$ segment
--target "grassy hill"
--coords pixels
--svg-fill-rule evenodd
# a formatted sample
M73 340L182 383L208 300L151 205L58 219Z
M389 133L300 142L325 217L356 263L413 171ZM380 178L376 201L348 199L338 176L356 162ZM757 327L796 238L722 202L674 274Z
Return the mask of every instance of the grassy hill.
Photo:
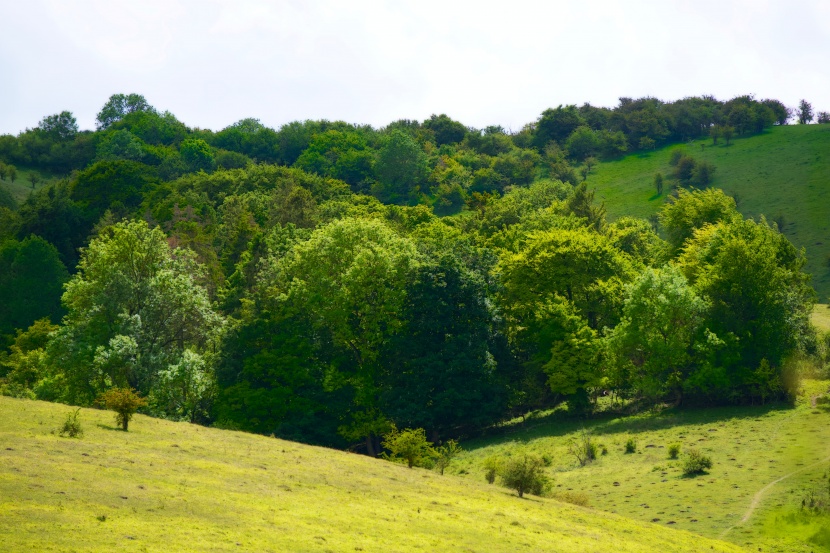
M82 439L61 438L54 433L70 410L68 406L0 397L0 543L3 551L275 551L627 551L631 552L740 551L736 546L676 530L533 496L522 500L505 489L454 476L444 476L362 456L264 437L136 416L128 434L115 429L110 412L82 409L79 416L86 432Z
M711 162L717 168L712 186L721 188L738 199L738 207L745 216L756 217L763 214L770 220L784 221L783 231L795 245L806 248L808 259L807 270L813 274L813 280L821 301L826 301L830 293L830 269L826 263L830 254L830 201L830 125L794 125L774 128L760 135L734 140L728 147L721 141L718 146L712 146L711 140L664 148L647 154L634 154L617 161L600 163L588 179L589 184L597 189L597 198L604 200L610 216L631 215L647 217L656 213L666 198L657 196L653 183L654 175L659 171L666 177L674 170L669 164L670 150L680 147L690 153L694 158Z
M804 381L803 394L794 407L776 406L739 407L662 412L579 423L572 420L557 420L555 415L514 425L503 436L464 443L467 450L452 470L476 481L484 479L484 460L492 456L500 457L524 449L549 458L555 493L583 494L594 508L643 521L692 531L708 537L729 540L753 550L793 552L830 551L830 517L803 517L797 507L807 490L817 486L825 491L830 463L830 415L826 405L815 399L828 391L828 381ZM669 460L667 450L671 443L681 443L681 451L697 448L715 462L708 474L691 478L682 476L683 453L678 460ZM568 444L580 435L583 428L608 452L583 468L568 451ZM636 441L636 453L626 455L624 445L630 438Z

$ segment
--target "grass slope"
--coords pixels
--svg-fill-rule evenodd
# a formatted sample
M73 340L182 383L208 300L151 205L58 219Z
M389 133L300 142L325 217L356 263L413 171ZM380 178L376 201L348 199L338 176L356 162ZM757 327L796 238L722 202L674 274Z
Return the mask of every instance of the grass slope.
M668 177L674 169L669 166L670 150L679 147L689 152L694 158L711 162L717 168L712 186L721 188L738 198L740 211L747 216L756 217L762 214L771 220L784 216L783 231L795 245L806 249L808 258L807 270L813 274L814 284L823 302L830 296L830 269L826 264L830 251L830 203L826 200L830 189L830 125L794 125L773 128L760 135L734 140L730 146L712 146L711 141L697 141L689 145L671 146L646 154L630 155L618 161L600 163L588 179L588 183L597 189L597 198L604 200L610 216L632 215L648 217L656 213L666 199L657 195L652 181L657 171Z
M594 440L607 448L608 454L582 468L568 452L568 443L581 432L582 423L571 421L527 421L513 433L463 444L468 450L451 469L475 480L484 480L483 461L491 456L501 456L525 449L550 458L549 475L554 479L554 492L586 493L594 508L640 520L692 531L708 537L729 540L753 550L791 552L830 551L830 541L817 534L830 531L830 520L804 520L792 525L782 521L792 517L805 489L818 479L826 480L830 459L830 415L825 405L814 406L814 398L828 390L827 381L804 381L804 393L795 406L739 407L674 411L601 420L584 423ZM714 465L708 474L691 478L682 476L681 460L668 460L667 449L671 443L682 443L682 452L694 447L712 458ZM623 448L629 438L636 439L637 453L626 454Z
M740 551L735 545L698 537L688 533L536 497L521 499L502 488L351 454L264 437L136 416L127 434L113 428L112 413L82 409L80 417L87 434L81 439L60 438L50 431L58 427L70 410L68 406L0 397L0 542L2 551L260 551L627 551L631 552L714 551Z

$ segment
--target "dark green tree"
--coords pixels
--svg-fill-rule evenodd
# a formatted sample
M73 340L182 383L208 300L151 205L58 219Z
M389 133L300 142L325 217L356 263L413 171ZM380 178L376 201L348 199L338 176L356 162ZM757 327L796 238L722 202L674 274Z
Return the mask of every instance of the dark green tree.
M149 105L144 96L137 94L116 94L111 96L96 117L97 125L98 129L106 129L114 123L120 120L129 113L141 111L154 111L153 107Z

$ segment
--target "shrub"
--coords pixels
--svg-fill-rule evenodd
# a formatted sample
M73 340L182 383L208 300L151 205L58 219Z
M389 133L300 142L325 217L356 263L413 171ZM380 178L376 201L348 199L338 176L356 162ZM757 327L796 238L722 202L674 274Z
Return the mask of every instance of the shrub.
M686 154L680 149L675 149L671 151L669 163L672 166L677 166L680 160Z
M693 449L688 452L683 465L683 474L686 476L692 476L704 473L713 466L710 458L703 455L700 451Z
M626 441L624 450L626 454L632 454L636 452L636 441L634 438L630 438Z
M136 393L133 389L128 387L120 388L114 387L101 394L98 399L97 403L105 406L105 408L116 412L116 423L121 426L124 431L128 431L128 424L135 412L141 407L147 405L147 401Z
M542 459L536 456L525 454L521 454L507 460L501 467L499 474L504 486L516 490L520 499L526 492L535 495L542 495L546 490L549 485L549 481L543 470L543 463Z
M73 412L68 413L67 417L59 431L59 435L62 437L79 438L83 436L83 430L80 422L78 418L80 407Z
M446 468L457 455L461 453L462 449L455 440L448 440L445 444L439 447L435 450L437 454L435 463L435 467L439 470L441 475L443 475Z
M424 466L430 463L436 455L436 451L427 440L424 429L420 428L414 429L404 429L399 431L393 427L392 431L385 436L382 445L390 451L389 457L393 460L401 460L407 463L408 467L419 466Z
M494 483L496 476L499 471L501 464L500 460L496 457L489 457L484 461L485 477L486 481L490 484Z
M681 444L677 443L673 443L668 446L668 455L669 459L677 459L681 449Z
M593 442L588 432L582 429L579 435L571 440L568 445L569 453L575 457L581 466L584 466L588 463L596 459L598 450L597 444Z

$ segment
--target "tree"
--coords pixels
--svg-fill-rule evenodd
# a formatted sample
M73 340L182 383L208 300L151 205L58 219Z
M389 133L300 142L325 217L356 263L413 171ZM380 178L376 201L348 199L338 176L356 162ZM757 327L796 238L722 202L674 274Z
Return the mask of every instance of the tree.
M379 152L375 166L375 173L378 181L372 188L372 194L382 201L390 203L405 203L415 197L420 191L422 185L426 183L428 172L426 156L416 141L408 134L399 130L394 130L389 134Z
M209 420L210 411L216 391L216 384L214 375L205 357L191 349L187 349L182 354L177 363L169 365L167 369L161 370L158 375L158 381L152 393L150 401L156 411L170 418L192 422Z
M41 180L40 176L35 172L33 171L28 174L28 179L32 186L33 191L34 190L36 186Z
M424 128L431 130L434 133L436 145L440 146L446 144L453 144L462 141L469 130L461 123L453 120L445 114L437 115L433 114L429 119L425 120L423 124Z
M111 96L96 117L97 127L100 131L106 129L116 122L120 120L130 113L146 111L151 112L155 111L153 107L149 105L144 96L137 94L116 94Z
M145 157L144 144L142 140L126 129L122 129L110 133L103 139L98 144L96 151L98 160L108 160L106 161L123 160L140 161Z
M455 440L448 440L447 442L437 448L436 449L437 457L436 455L435 465L442 476L445 470L450 464L454 458L458 456L462 451L462 449Z
M534 455L524 454L518 454L509 458L502 463L499 471L499 475L504 486L515 490L521 499L526 492L535 495L542 495L549 484L549 480L544 473L544 463L542 459Z
M312 331L312 357L325 367L327 389L350 395L350 405L341 408L341 435L350 439L365 439L369 454L375 454L378 430L388 427L386 417L379 409L383 369L382 354L387 343L404 326L401 317L407 296L407 286L413 271L421 264L421 257L414 244L377 220L342 219L316 229L307 241L299 242L283 254L276 253L265 261L259 277L263 309L279 312L289 306L305 316Z
M0 336L4 337L13 334L16 329L26 329L38 319L46 317L55 322L59 321L63 313L60 302L63 286L69 277L55 247L42 238L35 236L30 236L21 241L8 240L0 244L0 297L5 298L0 304Z
M123 431L127 432L129 423L133 416L139 408L147 405L147 401L136 393L133 389L128 387L120 388L114 387L101 394L98 398L98 402L116 413L116 423L121 426Z
M809 102L804 99L802 99L799 103L796 113L798 120L799 124L807 124L812 121L814 116L812 106Z
M567 139L565 146L570 156L575 159L581 161L588 157L598 153L600 146L600 140L596 132L586 125L582 125L574 130Z
M735 127L730 125L726 125L721 127L720 132L721 136L723 137L725 141L727 146L729 145L735 133Z
M189 349L199 352L214 348L224 320L214 312L204 287L202 268L189 250L171 249L164 234L157 228L151 228L143 221L120 223L104 228L82 253L77 272L67 285L62 299L67 312L63 325L50 343L49 352L54 370L65 375L68 382L67 400L82 404L91 402L98 394L112 386L135 388L146 397L158 385L160 372L181 362L185 351Z
M677 196L670 198L670 202L662 208L659 214L659 220L666 233L669 244L675 252L679 251L687 240L693 236L696 230L701 228L708 224L715 224L721 221L727 221L740 216L738 212L734 199L726 195L723 191L716 189L700 191L696 190L689 192L681 189Z
M628 288L621 321L611 332L606 340L618 389L656 400L670 391L679 402L687 378L699 365L705 362L719 340L704 327L709 304L694 292L679 269L670 264L661 269L648 268Z
M60 141L72 139L78 132L78 125L76 120L72 113L68 111L63 111L61 113L45 117L40 122L37 129L52 140Z
M731 217L705 227L695 233L678 259L678 264L697 293L711 303L706 324L725 344L715 362L721 373L704 372L692 378L692 386L705 393L715 393L721 398L730 391L740 397L748 396L755 383L752 371L761 366L762 359L775 369L772 376L779 379L782 363L787 356L803 348L810 335L809 318L815 298L809 283L810 277L802 271L806 262L803 250L799 251L782 234L762 220L758 222Z
M190 171L197 171L202 170L210 173L215 167L215 161L212 148L202 139L192 138L188 138L183 141L180 146L180 154L187 165Z
M435 450L426 438L425 432L422 428L397 430L393 427L392 431L385 436L382 445L390 451L390 458L402 460L407 463L410 470L414 466L423 466L434 458L436 454Z
M14 183L17 177L17 170L15 166L10 164L9 164L5 167L7 167L7 171L9 178L12 183Z
M830 124L830 112L823 111L819 111L817 115L817 123L822 124Z
M657 173L654 178L654 183L658 197L663 194L664 184L664 178L662 173Z
M554 109L548 109L543 112L536 123L535 131L533 139L533 144L539 152L544 151L545 147L552 141L557 142L560 146L564 146L566 140L576 129L585 123L576 105L560 106Z

